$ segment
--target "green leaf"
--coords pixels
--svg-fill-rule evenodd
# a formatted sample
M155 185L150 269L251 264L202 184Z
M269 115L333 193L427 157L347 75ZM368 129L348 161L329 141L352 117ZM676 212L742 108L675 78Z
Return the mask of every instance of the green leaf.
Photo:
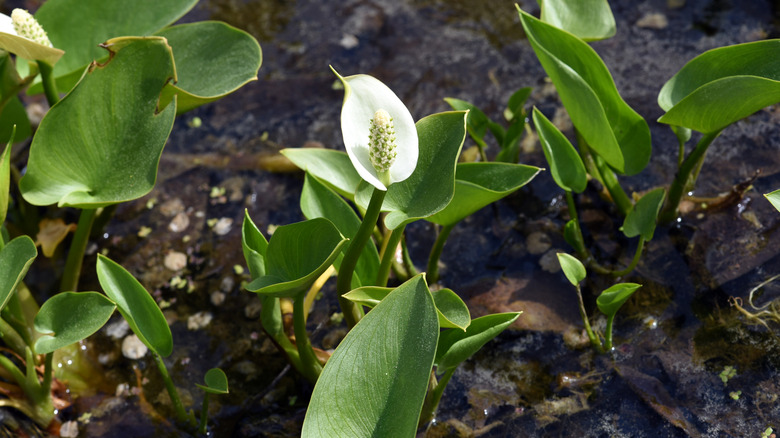
M464 112L445 112L425 117L416 123L420 147L418 161L414 173L406 180L393 184L389 187L382 207L382 211L390 211L385 218L385 225L390 229L394 229L419 219L429 217L445 208L452 199L455 189L455 167L466 133ZM356 203L363 209L367 208L373 189L368 183L361 182L355 197Z
M7 33L0 32L0 50L4 50L27 60L34 61L43 61L53 66L63 55L63 51L58 48L52 47L35 42L27 38Z
M307 173L305 179L303 190L301 194L300 205L302 211L307 220L320 217L329 219L336 227L343 236L352 239L359 229L361 222L354 210L336 193ZM363 247L361 255L357 262L352 288L373 284L376 280L380 263L379 256L376 246L371 243ZM335 263L337 270L340 265L340 258Z
M97 46L111 38L127 36L148 36L179 19L196 4L198 0L135 0L131 1L119 0L51 0L44 3L35 14L36 19L46 31L54 47L64 50L65 54L55 66L54 72L57 77L70 73L76 73L76 81L87 65L94 60L103 58L108 54ZM69 90L74 82L69 87L59 83L61 92Z
M25 276L30 266L37 255L37 250L35 245L32 240L27 236L20 236L7 243L0 251L0 311L4 308L20 283Z
M13 136L16 143L23 141L30 137L32 132L31 125L24 106L18 97L12 96L3 108L0 114L0 142L7 142L11 140L11 134L15 126L16 131Z
M438 316L439 324L441 328L457 328L465 331L471 322L470 313L466 304L455 292L447 288L443 288L432 293Z
M196 384L196 386L204 390L205 392L213 394L229 394L227 375L219 368L213 368L208 370L204 379L206 385Z
M326 149L304 148L297 149L289 148L281 151L282 154L307 173L313 176L341 195L351 200L354 199L355 193L359 184L362 180L352 164L346 152Z
M607 0L544 0L540 2L542 8L540 17L542 21L571 33L583 40L588 41L600 40L612 37L616 32L616 24Z
M779 211L780 211L780 189L764 195L769 202Z
M422 275L418 275L397 288L369 313L347 334L325 366L314 389L304 422L302 437L409 437L414 436L431 372L439 331L434 304Z
M557 258L566 277L572 285L576 287L585 279L587 274L584 266L580 261L580 260L566 253L557 253Z
M164 108L174 95L178 96L177 103L177 113L181 114L204 104L221 98L250 82L256 80L262 59L260 46L252 36L245 32L221 22L206 21L180 25L167 28L155 34L166 38L174 53L177 76L176 84L168 84L163 91L160 105Z
M717 132L729 125L767 106L780 102L780 40L774 39L730 46L709 50L690 61L662 87L658 97L658 103L667 113L659 118L659 122L686 127L707 134Z
M610 318L614 316L620 308L641 285L633 283L618 283L603 291L597 299L597 305L600 311Z
M458 163L456 169L456 182L454 195L450 203L442 210L427 218L428 221L442 225L452 225L488 205L512 193L529 182L539 173L540 169L536 167L509 163L493 163L479 162L477 163Z
M651 151L650 130L645 120L626 104L618 93L611 75L598 55L589 45L573 35L536 19L518 8L523 26L530 43L545 70L555 85L560 97L574 125L593 150L618 172L632 175L642 171L649 161Z
M530 87L525 87L518 90L510 96L507 106L504 112L504 115L507 121L519 124L524 126L525 120L517 119L524 114L524 107L533 89Z
M265 256L267 251L268 243L263 235L256 226L250 217L248 212L245 208L245 213L242 228L242 246L245 259L252 278L256 278L265 275Z
M565 224L564 229L564 239L576 252L581 253L585 251L585 248L580 236L580 232L578 230L578 224L576 219L571 219Z
M557 185L566 191L583 192L587 184L587 173L581 158L576 150L560 130L549 121L535 106L533 112L533 118L546 160L550 166L552 176Z
M34 319L34 329L43 335L35 343L34 349L37 354L47 354L64 347L87 338L105 325L116 308L115 304L103 295L97 292L62 292L48 299L41 307Z
M435 364L437 368L437 374L456 367L475 353L484 345L498 335L518 318L521 312L514 312L489 315L472 320L470 325L465 331L455 330L448 330L443 332L440 337L436 353Z
M175 115L175 105L171 105L159 114L156 105L162 88L174 74L171 50L162 37L142 38L113 39L108 48L116 53L106 65L93 67L69 94L50 109L41 122L31 146L27 171L19 184L25 200L35 205L54 204L83 208L96 208L139 198L151 191L155 182L160 155L172 128Z
M465 330L471 322L470 313L467 306L457 294L449 289L442 289L431 293L437 310L437 314L440 327L445 328L458 328ZM374 286L364 286L352 290L344 295L345 298L358 304L373 308L392 292L394 288Z
M163 314L153 298L134 276L117 263L104 256L99 254L96 268L99 281L107 296L116 304L117 308L137 336L150 350L163 357L168 357L172 353L173 343L171 331Z
M626 217L623 225L621 229L626 236L630 238L639 235L646 241L652 240L656 226L656 220L665 198L665 190L662 188L657 188L647 193L640 199L636 203Z
M269 242L265 257L265 275L255 278L245 289L267 296L282 297L296 297L305 292L334 261L341 252L348 241L328 219L317 218L277 228Z
M456 111L469 111L466 121L469 134L473 137L475 137L480 140L483 140L487 132L490 120L481 109L470 103L456 98L445 98L444 100Z
M14 133L13 129L10 138L0 158L0 228L4 223L7 215L10 193L10 169L11 153Z

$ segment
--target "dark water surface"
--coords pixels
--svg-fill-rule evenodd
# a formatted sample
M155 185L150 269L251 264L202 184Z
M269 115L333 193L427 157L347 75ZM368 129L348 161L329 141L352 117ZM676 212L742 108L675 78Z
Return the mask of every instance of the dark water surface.
M185 20L220 19L252 33L262 44L264 58L258 81L225 99L180 117L165 151L156 188L147 198L121 206L114 221L95 245L133 272L166 307L174 337L174 354L167 360L177 385L189 391L197 410L202 396L196 388L206 370L217 365L228 373L231 395L213 399L213 435L219 437L298 437L311 386L290 370L260 329L257 297L240 289L247 277L234 271L243 261L239 228L245 207L261 230L303 219L298 206L302 174L272 172L275 153L282 148L312 145L343 149L338 121L343 92L334 89L329 64L345 75L367 72L389 85L409 107L415 119L448 109L443 97L457 97L475 103L497 121L511 92L528 85L535 89L529 101L552 118L560 104L523 34L513 1L441 0L367 1L203 0ZM627 279L644 285L615 319L616 352L601 356L569 346L581 328L574 292L560 273L542 269L551 249L569 250L559 231L567 217L561 192L544 172L519 192L465 220L454 229L442 257L442 282L469 302L474 317L490 312L524 310L517 324L459 368L446 391L430 437L588 436L595 437L759 436L770 425L780 430L779 332L748 325L729 304L729 296L746 298L750 289L780 271L777 229L779 215L760 195L780 187L780 112L773 106L731 127L711 146L695 195L714 196L762 171L744 199L714 211L692 212L675 226L658 229L638 270ZM655 101L662 84L695 55L714 47L778 36L776 1L690 0L677 9L660 0L611 2L619 30L614 38L592 44L611 70L623 98L650 122L654 153L647 171L623 181L626 190L642 191L671 182L676 168L676 142L669 128L654 121L663 113ZM105 330L87 344L92 355L107 364L104 392L81 398L62 415L78 420L82 436L129 437L179 435L173 427L150 420L136 394L113 396L119 383L137 386L136 375L145 380L143 395L162 415L171 417L153 360L125 360ZM627 263L636 243L620 236L618 215L590 189L578 199L591 243L604 263ZM310 319L315 345L331 348L344 330L328 322L338 308L334 298L317 301ZM412 257L422 269L435 231L425 222L408 227ZM529 141L520 162L546 167L539 146ZM595 295L610 283L597 277L584 287L591 313L595 313ZM204 329L188 330L188 317L206 311L214 318ZM176 271L166 267L165 257L173 251L187 254L187 266ZM659 13L668 22L664 28L646 27L648 16ZM729 365L738 373L724 385L718 374ZM175 287L174 276L186 279L193 289ZM525 0L520 7L537 14L536 2ZM540 252L530 242L540 238L549 244ZM768 285L762 302L779 295ZM196 129L188 124L196 115L204 123ZM223 293L225 302L214 304L214 292ZM145 226L152 230L145 238L136 234ZM94 282L94 274L87 272L84 282Z

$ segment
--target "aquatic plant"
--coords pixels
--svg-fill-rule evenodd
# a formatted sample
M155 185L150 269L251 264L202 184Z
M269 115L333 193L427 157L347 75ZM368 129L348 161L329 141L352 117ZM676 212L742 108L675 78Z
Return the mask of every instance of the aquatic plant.
M94 224L106 223L117 204L145 196L155 185L158 162L176 115L227 95L255 78L261 61L260 47L251 35L223 23L211 22L171 25L194 6L195 0L121 2L113 0L51 0L42 5L34 17L22 9L0 17L0 97L0 139L8 144L0 159L0 225L0 266L2 274L0 333L9 353L0 355L7 397L0 404L17 408L43 427L56 424L55 412L67 405L52 396L52 381L66 376L52 368L54 357L100 329L117 309L128 321L133 330L152 352L165 380L183 427L196 426L195 417L185 413L161 359L172 352L171 331L152 297L125 269L100 255L96 272L106 293L78 291L85 249ZM37 254L35 235L46 257L56 257L54 249L74 230L58 289L48 292L49 298L39 307L23 281ZM12 161L11 146L32 136L31 125L18 94L24 91L30 94L44 93L50 107L34 134L23 176ZM61 209L75 209L80 215L77 225L40 217L36 206L50 206L45 216L62 216ZM206 392L227 392L227 385L220 370L206 374Z

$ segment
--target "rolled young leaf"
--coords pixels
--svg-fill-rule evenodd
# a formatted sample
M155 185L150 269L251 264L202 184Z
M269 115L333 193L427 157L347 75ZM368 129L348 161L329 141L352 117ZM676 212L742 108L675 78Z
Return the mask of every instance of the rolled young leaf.
M483 346L498 335L518 318L521 312L514 312L489 315L474 319L466 331L454 330L448 330L443 332L440 337L436 353L435 364L439 373L455 367L478 351Z
M552 176L557 185L564 190L580 193L585 190L587 183L587 175L585 167L579 154L564 135L534 106L533 113L533 118L546 160L550 166Z
M633 283L620 283L612 286L602 292L597 299L597 305L600 311L608 317L612 318L617 313L619 309L641 285Z

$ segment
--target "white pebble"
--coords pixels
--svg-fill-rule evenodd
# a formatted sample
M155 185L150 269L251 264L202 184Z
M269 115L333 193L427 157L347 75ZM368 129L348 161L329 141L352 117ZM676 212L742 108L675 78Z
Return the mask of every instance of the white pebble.
M119 339L125 336L130 328L129 325L125 319L121 319L117 321L106 325L105 328L106 334L113 339Z
M233 222L232 218L223 217L218 220L214 226L213 229L216 234L221 236L229 233L232 227Z
M173 232L180 232L185 230L189 225L190 221L188 216L185 212L180 212L173 218L169 224L169 229Z
M186 267L187 263L187 258L186 254L176 251L171 251L165 256L164 263L165 267L173 271L177 271L182 269Z
M126 337L125 337L122 343L122 352L125 357L131 359L139 359L145 356L148 351L147 346L134 334L132 334Z
M60 427L60 437L65 438L75 438L79 435L78 425L77 421L68 421L63 423Z
M189 317L187 321L187 326L189 330L196 330L204 328L209 325L212 319L212 314L206 311L202 311L194 314Z

